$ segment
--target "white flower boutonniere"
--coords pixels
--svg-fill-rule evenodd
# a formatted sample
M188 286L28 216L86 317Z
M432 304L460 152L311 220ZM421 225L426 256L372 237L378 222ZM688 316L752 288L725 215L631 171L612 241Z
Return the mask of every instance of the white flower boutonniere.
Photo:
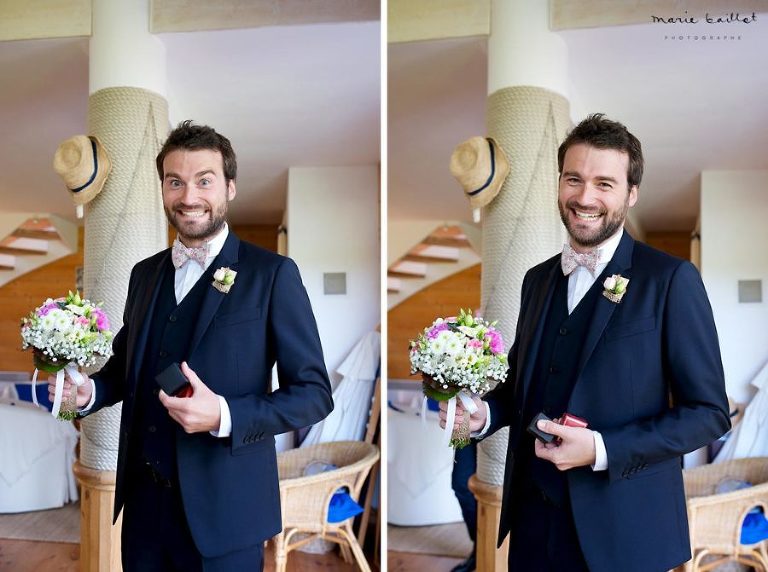
M227 294L234 283L237 272L227 267L221 267L213 274L214 280L212 284L216 289L225 294Z
M603 284L604 288L603 295L612 302L619 304L626 292L629 279L625 278L618 274L607 277Z

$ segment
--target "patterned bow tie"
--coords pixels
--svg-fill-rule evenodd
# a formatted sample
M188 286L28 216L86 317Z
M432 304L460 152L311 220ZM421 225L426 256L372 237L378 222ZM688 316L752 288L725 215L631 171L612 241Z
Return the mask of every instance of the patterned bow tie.
M182 267L188 260L193 260L199 264L205 270L205 263L209 250L209 245L207 242L203 247L188 248L179 241L177 239L172 246L172 261L175 268L178 269Z
M594 249L582 254L575 251L570 245L566 244L563 249L561 260L562 271L566 276L573 272L577 266L582 266L588 269L594 275L596 269L599 262L600 257L598 249Z

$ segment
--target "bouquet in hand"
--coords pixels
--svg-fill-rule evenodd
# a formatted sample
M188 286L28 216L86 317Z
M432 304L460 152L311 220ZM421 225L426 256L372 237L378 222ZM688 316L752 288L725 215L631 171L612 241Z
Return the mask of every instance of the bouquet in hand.
M34 384L37 380L38 370L57 374L56 389L52 415L60 419L69 420L76 416L76 392L71 392L70 401L62 406L61 402L65 371L79 387L84 381L77 367L86 367L94 364L97 356L109 357L112 353L111 344L113 336L107 316L100 306L82 298L78 292L69 292L66 297L48 299L21 321L22 349L32 348L35 369L32 392L33 400L37 403Z
M497 384L505 380L508 368L506 352L501 334L495 327L496 322L489 323L478 317L473 317L471 311L462 309L458 317L439 318L410 343L411 374L422 373L424 396L441 401L448 401L446 435L451 437L450 444L459 449L469 443L469 421L466 415L463 425L454 431L453 424L457 396L470 414L477 408L470 396L485 394Z

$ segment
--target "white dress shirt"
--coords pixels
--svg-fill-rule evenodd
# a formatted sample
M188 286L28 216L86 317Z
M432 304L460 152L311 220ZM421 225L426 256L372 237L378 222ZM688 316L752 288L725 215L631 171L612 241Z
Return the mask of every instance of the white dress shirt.
M599 261L593 274L586 267L579 266L569 275L568 282L567 303L569 315L570 315L612 259L623 235L623 227L598 247ZM596 458L591 468L595 471L607 470L608 466L607 451L601 434L593 430ZM481 437L488 431L491 422L490 415L490 409L487 403L484 403L487 415L485 425L481 431L472 436Z
M229 232L227 222L215 237L208 242L209 249L205 263L205 268L201 267L196 261L188 260L179 268L175 270L174 285L177 306L181 302L207 269L222 249ZM232 426L230 410L226 401L222 396L217 395L220 407L220 423L218 431L210 431L211 435L222 438L227 437L231 434ZM95 400L95 386L91 380L93 388L92 397L89 403L79 411L86 412L92 407ZM178 236L174 242L179 242Z

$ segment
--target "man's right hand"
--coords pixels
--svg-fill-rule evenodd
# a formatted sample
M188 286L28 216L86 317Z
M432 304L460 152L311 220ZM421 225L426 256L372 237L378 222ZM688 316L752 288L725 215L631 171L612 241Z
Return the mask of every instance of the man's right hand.
M67 372L65 374L62 393L62 401L65 402L70 395L70 392L76 390L77 392L76 404L78 408L82 408L90 402L93 390L93 383L89 377L85 374L81 373L84 379L83 385L77 386ZM48 382L49 399L52 403L55 398L56 375L49 375Z
M472 399L477 407L477 411L469 416L469 427L470 433L475 433L481 431L485 426L487 418L487 409L485 404L479 396L472 396ZM454 423L456 427L460 425L464 422L464 417L467 413L462 404L461 400L457 399L456 404L455 420ZM440 412L439 410L440 427L445 428L447 416L448 401L439 401Z

